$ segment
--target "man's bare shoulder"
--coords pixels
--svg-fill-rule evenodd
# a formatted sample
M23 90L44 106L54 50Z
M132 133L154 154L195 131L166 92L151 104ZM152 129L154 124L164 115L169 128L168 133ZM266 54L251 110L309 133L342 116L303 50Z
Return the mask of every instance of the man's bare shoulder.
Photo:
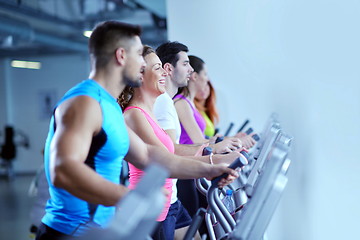
M100 105L98 101L93 98L89 96L83 95L79 95L66 100L59 105L56 110L55 114L56 124L64 124L69 127L82 127L86 126L94 129L94 131L98 131L101 127L102 121L102 113Z

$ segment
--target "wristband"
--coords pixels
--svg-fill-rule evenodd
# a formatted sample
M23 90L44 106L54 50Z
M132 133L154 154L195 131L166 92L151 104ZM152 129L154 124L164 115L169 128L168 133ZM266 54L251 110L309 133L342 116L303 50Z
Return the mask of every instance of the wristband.
M212 156L213 158L213 153L210 153L209 158L209 162L212 166L214 163L213 164L213 159Z

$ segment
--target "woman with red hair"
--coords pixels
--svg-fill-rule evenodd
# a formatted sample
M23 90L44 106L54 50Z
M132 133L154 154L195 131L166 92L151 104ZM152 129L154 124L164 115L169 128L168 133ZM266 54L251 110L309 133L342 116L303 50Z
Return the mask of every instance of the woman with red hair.
M206 123L206 127L204 133L207 138L212 138L215 134L215 126L219 121L219 115L216 106L216 96L215 91L210 81L208 81L204 88L198 90L195 96L194 102L196 107L203 117Z

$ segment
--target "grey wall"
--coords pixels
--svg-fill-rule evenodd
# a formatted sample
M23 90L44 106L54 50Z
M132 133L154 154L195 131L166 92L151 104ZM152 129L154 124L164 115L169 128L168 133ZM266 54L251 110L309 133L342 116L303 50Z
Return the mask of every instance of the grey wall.
M301 1L291 0L268 1L206 0L167 0L168 18L168 31L170 40L184 42L190 49L190 53L203 58L207 64L212 81L216 87L221 118L220 128L224 131L232 120L237 128L246 118L250 118L253 126L260 131L271 112L277 112L284 129L293 135L295 139L291 156L293 161L290 169L288 186L268 232L269 239L352 239L358 235L357 227L358 223L360 194L358 185L360 178L358 173L360 166L358 153L360 130L360 77L359 64L360 49L359 45L360 35L358 30L360 3L356 1L310 0Z
M87 56L73 55L65 56L41 57L29 57L19 60L39 61L43 64L41 70L22 69L10 67L10 59L2 59L0 84L1 88L0 93L0 106L1 112L0 119L1 127L0 131L3 132L3 128L5 124L10 124L15 127L15 131L19 130L29 136L30 144L30 149L19 147L17 157L14 162L14 168L17 173L30 172L36 171L41 165L43 161L41 152L44 146L48 128L49 118L46 113L47 107L44 100L44 96L49 95L56 101L71 87L78 82L87 78L89 69L89 62ZM1 142L4 141L2 136Z

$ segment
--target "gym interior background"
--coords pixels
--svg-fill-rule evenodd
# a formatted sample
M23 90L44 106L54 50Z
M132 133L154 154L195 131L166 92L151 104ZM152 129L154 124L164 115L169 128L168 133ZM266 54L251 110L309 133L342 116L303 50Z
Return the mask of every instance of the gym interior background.
M292 163L289 173L289 182L267 232L268 239L356 239L360 208L359 171L360 165L358 153L360 130L360 34L359 30L360 14L360 2L349 0L340 1L326 0L281 0L277 1L217 0L156 0L151 1L89 0L32 0L14 1L0 0L0 144L4 141L4 126L13 125L19 141L25 136L30 147L17 147L17 157L13 160L16 176L12 185L24 174L35 174L42 164L42 151L48 128L49 107L73 85L86 78L90 69L86 46L87 38L82 35L84 30L89 30L98 20L115 19L142 25L144 30L143 42L155 47L166 40L182 42L188 46L191 54L199 56L206 61L211 79L217 91L221 120L219 127L223 132L232 121L237 127L248 117L253 128L260 132L271 112L278 113L281 124L294 138L291 155ZM41 69L37 70L11 67L12 60L27 60L41 63Z

